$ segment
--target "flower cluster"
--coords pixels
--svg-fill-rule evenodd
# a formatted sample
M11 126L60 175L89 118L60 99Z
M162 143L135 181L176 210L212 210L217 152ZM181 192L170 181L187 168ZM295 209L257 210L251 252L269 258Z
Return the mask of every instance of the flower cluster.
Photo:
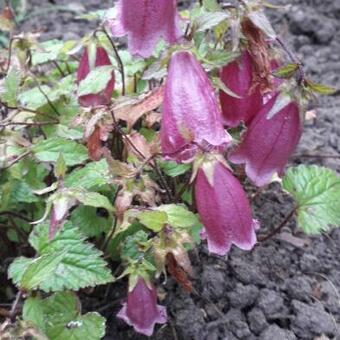
M249 46L243 47L239 57L222 68L219 74L221 80L230 91L225 92L221 89L218 97L208 75L195 54L193 50L176 48L171 51L168 66L168 71L164 91L160 136L161 148L163 156L178 163L193 163L194 196L197 210L204 227L202 235L207 238L209 251L222 256L227 254L232 244L244 250L251 250L256 243L256 230L259 226L258 221L253 219L251 205L243 188L237 177L233 173L232 164L245 164L245 171L249 179L258 187L270 183L275 173L282 174L289 157L300 139L302 128L299 105L289 94L282 95L279 88L280 81L272 81L269 67L270 57L267 53L266 41L261 34L260 39L252 23L243 23L244 33L250 40ZM169 44L174 44L180 41L182 35L175 0L120 0L117 5L117 17L109 22L114 37L127 36L129 52L134 56L146 58L150 57L155 49L157 42L162 38ZM156 291L149 278L139 276L130 287L127 300L118 315L137 331L146 335L152 334L155 323L163 323L167 320L164 307L158 306ZM78 72L79 83L90 71L92 66L110 65L110 61L104 49L100 47L96 51L95 61L90 61L88 49L83 53ZM113 73L112 78L101 93L88 95L78 98L82 106L106 105L111 97L115 81ZM233 128L240 133L240 142L237 146L226 129ZM256 56L256 45L261 42L261 56ZM271 64L277 64L275 60Z

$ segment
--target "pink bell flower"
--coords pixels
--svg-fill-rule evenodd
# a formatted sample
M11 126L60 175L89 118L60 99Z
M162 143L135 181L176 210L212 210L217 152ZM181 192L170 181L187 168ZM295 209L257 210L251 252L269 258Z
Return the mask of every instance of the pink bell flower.
M258 222L252 219L252 213L250 205L246 195L239 181L233 176L231 172L224 164L217 160L213 160L205 163L199 168L195 183L195 200L199 215L204 226L208 244L208 248L210 252L220 255L225 255L229 251L232 244L244 250L248 250L252 249L256 242L256 236L255 231L258 227Z
M115 79L114 72L112 72L112 77L103 91L99 93L86 95L78 97L79 104L84 107L103 105L107 105L111 102L111 98L114 90L115 83ZM78 83L87 77L91 70L90 64L89 60L88 49L86 48L81 58L79 66L77 73L77 81ZM111 62L107 53L105 49L101 47L96 47L96 54L95 67L102 66L111 65Z
M176 43L181 36L179 25L179 18L176 6L176 0L119 0L117 4L117 19L111 20L111 28L113 36L120 37L126 35L128 36L128 48L131 54L136 56L140 56L145 58L150 57L158 41L162 38L168 43L172 44Z
M165 323L167 319L165 307L157 305L157 299L156 290L153 286L149 287L143 278L139 277L135 286L128 294L127 302L123 304L122 308L117 315L120 318L130 325L134 327L135 331L143 334L147 336L151 336L153 332L156 323L163 324Z
M215 147L223 147L231 141L231 138L224 129L221 118L221 113L215 93L211 83L207 75L202 67L191 52L181 51L173 54L171 58L165 88L162 117L161 136L162 153L179 162L189 160L194 156L197 149L197 145L209 145Z
M229 95L221 90L220 93L220 100L222 108L223 121L226 126L231 127L237 127L242 121L247 124L248 124L254 116L261 108L263 99L261 93L259 85L253 86L253 76L254 72L252 64L252 59L248 51L244 51L239 60L234 61L223 68L220 75L222 81L228 88L241 98L237 98Z
M287 102L273 117L269 117L279 95L277 94L271 98L253 120L247 130L242 137L242 142L229 158L234 164L245 164L245 170L247 175L253 183L258 186L262 186L270 183L273 176L276 172L281 176L290 156L295 149L300 139L302 132L302 125L299 113L299 107L297 103L293 101Z

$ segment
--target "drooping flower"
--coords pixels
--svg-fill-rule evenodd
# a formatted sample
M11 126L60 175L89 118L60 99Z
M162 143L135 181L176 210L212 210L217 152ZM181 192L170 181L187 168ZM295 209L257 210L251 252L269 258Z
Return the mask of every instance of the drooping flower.
M258 222L252 219L252 213L250 205L245 193L240 183L226 166L218 160L215 159L210 161L204 162L198 171L195 183L195 198L198 211L202 222L205 228L209 251L219 255L225 255L233 244L244 250L250 250L256 244L256 236L255 231L258 227Z
M162 152L170 158L179 161L185 161L194 156L197 146L191 143L200 144L206 144L218 147L223 146L230 142L231 138L226 132L223 127L219 105L211 83L206 73L196 59L190 52L184 51L173 53L170 63L165 88L162 117L161 136L161 140Z
M152 55L152 53L158 41L162 38L169 44L173 44L177 42L181 35L179 27L179 17L176 8L176 0L119 0L117 7L117 18L111 22L111 29L114 36L119 37L126 35L128 36L128 47L131 54L146 58Z
M101 47L96 47L96 53L95 60L92 66L90 65L89 54L88 48L85 49L80 61L79 67L77 73L77 79L78 83L84 79L85 79L92 69L92 68L102 66L111 65L111 62L107 53L105 49ZM79 104L85 107L103 105L107 105L110 103L115 84L115 78L113 70L112 72L112 77L108 83L105 89L99 93L94 94L90 94L78 97Z
M295 149L300 139L302 131L302 125L299 113L299 108L296 102L289 100L270 118L274 105L278 105L280 99L278 94L271 98L253 120L244 135L241 143L236 150L229 158L234 164L245 164L245 170L248 177L258 186L262 186L269 183L276 172L282 174L289 157Z
M220 98L224 124L229 127L235 127L239 125L242 120L247 124L261 108L263 99L258 85L253 86L253 78L254 72L252 64L252 59L248 52L244 51L239 59L225 66L221 72L221 79L227 87L240 97L240 98L233 97L221 90L220 93Z
M128 294L127 302L123 304L122 308L117 315L120 318L130 325L134 327L135 331L143 334L147 336L151 336L153 332L156 323L162 324L166 322L167 319L165 307L157 305L157 299L156 290L153 285L148 285L142 277L139 277L136 284Z

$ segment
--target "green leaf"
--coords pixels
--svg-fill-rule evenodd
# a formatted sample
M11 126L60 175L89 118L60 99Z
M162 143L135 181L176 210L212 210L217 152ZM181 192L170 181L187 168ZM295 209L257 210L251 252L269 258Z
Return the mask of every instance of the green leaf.
M114 209L107 197L101 194L96 192L92 192L82 191L78 190L80 191L76 191L73 193L74 197L84 205L99 208L104 208L109 211L113 213Z
M32 110L37 110L42 107L49 103L46 97L47 96L51 102L55 102L60 98L63 93L54 90L54 91L48 86L43 84L40 88L43 90L46 96L40 91L38 87L35 87L31 89L24 92L21 92L18 96L18 100L21 104L22 106Z
M65 185L70 188L74 187L81 188L89 190L94 187L98 187L106 185L111 180L108 166L106 161L104 159L98 162L92 162L80 169L75 170L65 177Z
M112 276L105 261L101 258L102 253L95 248L91 244L87 243L78 228L74 227L69 221L64 225L62 230L58 231L53 240L48 239L48 225L39 225L35 227L30 236L29 242L36 250L41 258L46 258L50 260L54 257L61 257L60 263L52 262L55 268L48 271L48 275L39 275L39 279L29 286L38 288L46 292L55 291L61 291L65 289L76 290L87 287L92 287L96 285L105 284L112 281ZM13 280L15 284L21 287L28 282L28 274L25 273L36 260L22 257L13 262L9 269L9 275ZM30 269L29 274L29 278L34 277L34 270ZM40 273L40 266L35 266L39 269L38 273ZM51 264L48 268L52 268Z
M263 31L269 38L276 39L277 36L270 22L266 16L263 11L253 11L248 14L249 19L253 22L253 24Z
M80 206L73 210L70 219L74 226L78 227L82 233L89 237L96 237L105 232L109 230L111 224L110 219L102 217L97 215L97 209L92 207L86 206Z
M88 157L87 151L86 147L74 141L61 138L52 138L40 141L32 147L32 150L35 155L37 159L43 162L56 162L58 158L60 153L62 153L65 162L67 166L73 166L84 162Z
M229 18L229 15L225 12L206 12L195 18L194 23L197 32L202 32L213 28Z
M218 0L203 0L203 4L204 8L208 11L213 11L211 12L219 11L221 9L217 1Z
M32 203L39 202L39 197L35 196L32 190L28 184L20 180L11 179L11 180L4 184L0 188L0 198L1 196L0 205L0 210L16 209L18 203Z
M56 178L64 178L65 175L67 170L67 167L64 159L62 153L60 153L56 162L55 168L54 170Z
M160 211L144 211L137 215L139 216L138 217L139 221L145 226L155 232L159 232L164 226L168 221L168 218L167 213Z
M60 263L64 257L65 253L63 252L56 252L52 254L46 254L41 256L36 259L33 259L26 269L22 272L22 276L20 280L20 287L26 290L33 290L38 288L42 282L43 282L51 276L51 273L55 271ZM15 262L14 262L11 270L15 270Z
M0 88L0 97L3 102L10 106L16 106L17 102L17 95L21 80L20 72L16 69L12 67L3 81L3 85Z
M25 301L23 309L23 319L32 323L45 333L49 340L98 340L105 336L105 319L97 313L88 313L81 316L80 309L80 303L76 296L70 292L61 292L44 299L37 297L31 297Z
M167 213L168 219L168 224L175 228L190 228L194 226L194 225L198 225L200 224L198 219L197 216L182 205L170 204L166 204L168 205L161 205L156 209Z
M310 80L305 80L305 86L312 91L319 94L328 95L335 94L333 93L337 92L337 89L327 86L322 84L316 83Z
M173 161L165 161L161 163L161 167L165 174L171 177L176 177L181 175L185 173L191 169L191 165L189 164L179 164Z
M288 64L283 66L275 70L273 73L274 76L280 78L284 79L288 79L294 76L299 67L299 65L295 63L290 63Z
M122 251L122 257L126 259L137 259L141 257L143 257L144 254L139 245L141 244L145 244L146 243L148 238L148 234L142 230L138 231L133 234L126 237Z
M297 218L299 227L309 234L317 234L324 230L328 230L330 226L340 227L340 179L335 172L326 168L315 166L309 166L301 165L301 166L290 168L283 180L283 188L291 194L295 200L297 205Z
M58 58L64 46L64 42L60 40L55 39L43 42L39 45L39 49L35 51L33 51L32 56L32 63L34 66L51 61L56 61Z
M110 64L105 66L101 66L97 67L91 71L85 79L80 82L78 92L78 96L82 96L90 94L95 94L99 93L105 89L108 83L112 77L113 68Z

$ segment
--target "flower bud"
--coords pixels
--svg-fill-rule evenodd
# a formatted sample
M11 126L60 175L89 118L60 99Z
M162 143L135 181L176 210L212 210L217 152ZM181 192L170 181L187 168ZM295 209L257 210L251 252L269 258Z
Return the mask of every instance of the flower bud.
M80 105L85 107L103 105L108 105L111 101L111 99L115 84L115 79L114 72L112 72L112 77L103 91L99 93L80 96L78 99ZM88 48L86 48L81 58L77 74L77 79L78 83L87 77L91 70L91 67L89 57L89 53ZM95 60L94 67L102 66L111 65L111 62L107 53L105 49L101 47L97 47Z
M157 305L157 300L156 289L151 284L147 285L145 281L142 277L139 277L136 284L128 294L127 302L123 304L122 308L117 315L120 318L130 325L134 327L135 331L143 334L147 336L151 336L153 332L156 323L164 324L167 318L165 307Z
M162 152L170 158L179 162L188 160L194 156L197 148L197 144L206 144L218 147L222 147L231 141L231 137L227 134L222 125L221 114L215 93L211 83L206 73L196 59L190 52L184 51L173 53L170 63L165 88L162 117L161 138Z
M302 131L302 126L300 117L298 104L290 99L273 115L273 111L282 99L278 93L271 98L253 120L243 136L242 141L236 150L229 158L234 164L245 164L246 175L258 186L262 186L270 183L273 176L277 171L281 175L289 157L295 149L300 139Z
M114 36L118 37L128 35L128 47L131 54L146 58L151 56L154 49L158 41L162 38L169 44L173 44L177 42L181 35L179 27L179 17L176 8L176 0L119 0L117 7L117 18L111 21L111 29Z
M255 230L258 226L258 222L252 219L252 213L250 205L246 195L241 185L224 164L217 160L213 160L204 163L198 170L195 185L195 198L198 211L202 222L205 228L209 251L219 255L225 255L233 244L244 250L250 250L256 242L256 237Z
M239 60L234 61L223 68L220 76L224 84L232 91L240 97L240 98L233 97L221 90L220 93L220 99L222 108L223 120L224 124L229 127L235 127L239 125L241 121L249 123L254 116L261 108L263 99L258 85L253 86L253 78L254 72L252 64L252 58L246 50L242 54Z

